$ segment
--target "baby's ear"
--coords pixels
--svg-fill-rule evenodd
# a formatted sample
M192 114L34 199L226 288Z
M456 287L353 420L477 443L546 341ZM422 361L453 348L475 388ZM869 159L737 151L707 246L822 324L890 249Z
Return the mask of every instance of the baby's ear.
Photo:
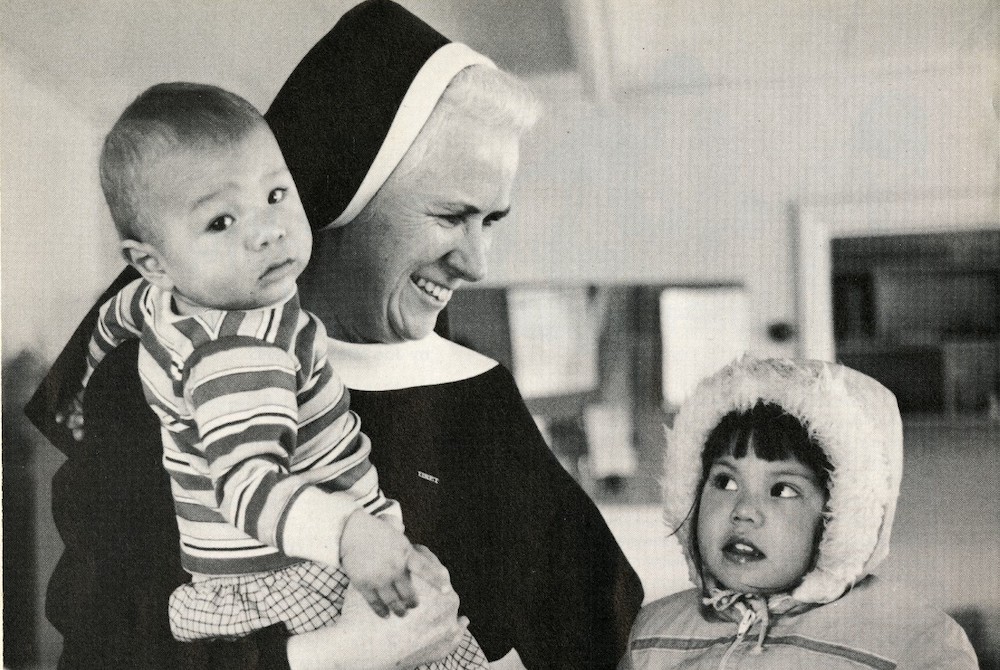
M174 286L167 273L158 251L150 244L133 240L122 240L120 245L122 254L127 262L138 270L143 277L152 284L169 292Z

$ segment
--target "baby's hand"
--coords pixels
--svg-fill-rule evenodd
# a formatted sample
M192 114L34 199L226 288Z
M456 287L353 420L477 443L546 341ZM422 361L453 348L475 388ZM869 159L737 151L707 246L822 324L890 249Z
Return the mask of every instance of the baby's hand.
M64 409L56 414L55 418L57 422L64 425L71 433L74 439L78 442L82 442L84 435L83 396L83 391L81 390L69 401Z
M410 563L415 550L404 534L388 523L359 509L348 517L341 539L341 565L353 585L362 595L375 613L382 617L387 617L391 611L398 616L404 616L407 610L418 605L410 573Z

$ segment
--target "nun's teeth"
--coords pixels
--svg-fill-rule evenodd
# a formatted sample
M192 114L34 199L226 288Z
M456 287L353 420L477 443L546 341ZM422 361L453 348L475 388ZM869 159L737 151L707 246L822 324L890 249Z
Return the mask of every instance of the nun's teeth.
M450 298L453 292L451 289L438 285L433 282L422 277L418 277L414 282L419 288L429 295L441 301L447 302Z

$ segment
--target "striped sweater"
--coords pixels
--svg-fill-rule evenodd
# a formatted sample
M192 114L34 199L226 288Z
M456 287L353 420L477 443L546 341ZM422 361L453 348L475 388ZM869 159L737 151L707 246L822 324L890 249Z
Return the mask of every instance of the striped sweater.
M273 570L299 561L283 552L284 524L297 497L311 486L329 492L345 492L372 514L399 516L398 504L384 497L369 459L370 441L360 430L360 419L349 408L349 393L326 359L326 329L314 315L300 308L297 293L277 306L245 311L207 310L191 317L175 314L170 293L137 279L102 306L90 347L84 384L105 355L126 339L140 337L139 371L147 401L160 420L164 465L170 477L184 569L195 575L225 575Z

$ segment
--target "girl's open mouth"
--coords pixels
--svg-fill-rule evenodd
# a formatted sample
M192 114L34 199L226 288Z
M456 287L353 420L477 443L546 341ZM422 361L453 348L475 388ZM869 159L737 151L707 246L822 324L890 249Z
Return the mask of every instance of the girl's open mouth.
M766 556L762 551L750 542L743 540L731 540L722 547L722 554L729 560L738 563L763 560Z

